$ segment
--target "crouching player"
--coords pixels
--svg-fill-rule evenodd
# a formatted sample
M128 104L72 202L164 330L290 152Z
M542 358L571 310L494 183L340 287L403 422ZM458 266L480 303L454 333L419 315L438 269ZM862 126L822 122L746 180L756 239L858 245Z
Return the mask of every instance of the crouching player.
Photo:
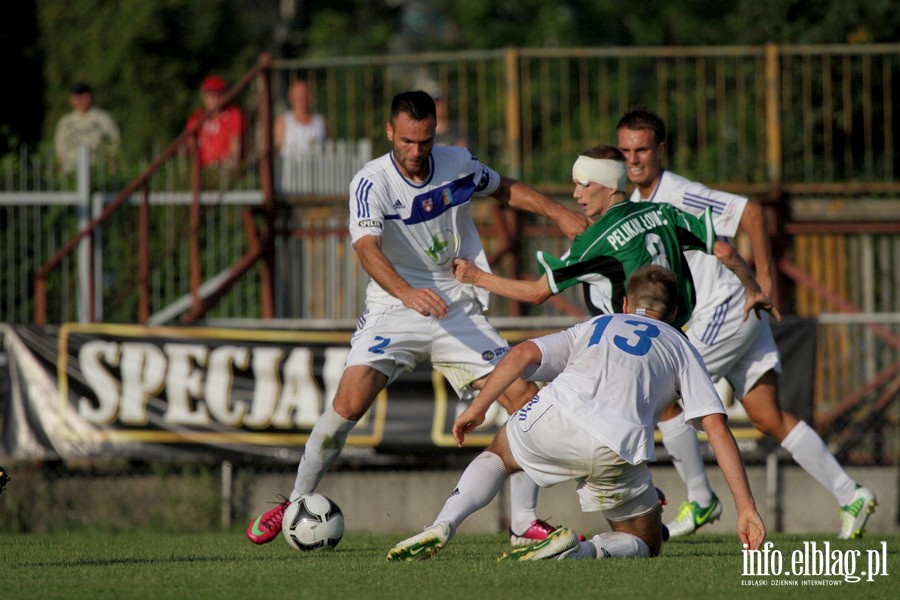
M736 442L726 424L725 410L699 355L680 332L663 322L674 318L678 283L673 272L653 264L635 270L628 284L623 307L625 314L603 315L577 325L565 331L520 343L501 361L471 405L456 420L452 433L461 446L466 434L482 423L489 405L520 376L551 383L509 419L486 450L470 463L433 524L421 533L397 544L388 554L388 560L418 560L432 556L444 547L467 516L490 503L509 474L523 470L543 488L576 478L582 511L603 513L612 530L581 542L571 530L561 527L539 543L503 554L500 560L579 559L658 556L661 544L661 508L647 463L654 458L653 428L660 410L682 397L686 422L707 434L736 504L738 535L750 550L759 548L765 537L765 527L755 507Z

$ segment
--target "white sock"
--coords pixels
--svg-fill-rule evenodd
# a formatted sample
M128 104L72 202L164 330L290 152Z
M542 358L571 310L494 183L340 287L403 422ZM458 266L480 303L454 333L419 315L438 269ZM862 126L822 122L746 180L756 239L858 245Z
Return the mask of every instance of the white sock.
M491 452L485 451L475 458L466 469L438 515L434 522L446 521L452 523L454 532L468 516L487 505L496 495L508 475L502 460L499 456Z
M596 535L589 541L596 547L596 558L628 558L635 557L650 558L650 547L640 538L630 534L621 532L607 532Z
M567 560L597 559L597 547L590 541L581 541L576 549L563 555L560 559Z
M329 406L317 420L306 444L297 472L293 489L290 496L292 502L304 494L313 492L330 466L340 454L349 433L357 422L345 419L333 410L333 406Z
M708 480L696 433L684 420L683 413L666 421L660 421L657 425L662 435L662 443L672 458L676 470L686 486L688 500L696 502L701 508L711 506L714 494Z
M510 478L510 527L512 531L520 534L525 532L537 518L536 510L539 487L523 470L512 474Z
M843 506L852 502L855 491L855 483L846 473L833 456L818 434L804 421L799 421L783 440L781 446L789 452L797 463L818 482L835 496L839 505Z

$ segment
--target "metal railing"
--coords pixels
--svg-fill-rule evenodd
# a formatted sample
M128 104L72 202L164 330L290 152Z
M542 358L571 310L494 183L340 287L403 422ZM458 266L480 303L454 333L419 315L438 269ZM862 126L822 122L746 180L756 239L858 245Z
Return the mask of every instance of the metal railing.
M370 140L375 155L386 149L383 128L391 95L402 88L437 86L449 102L449 113L474 151L487 163L561 197L569 195L568 173L573 155L587 146L614 141L616 119L629 106L641 102L663 115L670 128L668 163L673 169L717 187L749 194L772 203L776 251L800 271L863 310L898 311L897 277L893 271L900 205L897 200L894 103L900 43L875 45L654 48L511 49L452 53L274 61L275 88L282 91L290 78L305 77L335 139ZM359 271L343 237L345 203L316 188L311 195L299 188L289 211L277 214L276 240L286 289L273 290L273 315L309 318L345 317L359 310L362 296ZM134 256L107 273L96 275L95 294L111 282L126 292L103 317L139 321L158 311L139 312L140 303L174 303L190 290L192 306L197 303L200 284L227 269L210 255L243 252L242 209L230 217L223 201L235 182L215 182L222 220L237 224L234 233L203 243L204 278L196 277L197 243L192 242L187 274L181 266L154 274L163 288L180 287L160 294L161 300L139 301L134 296L150 284L141 282L137 246L117 254ZM153 175L149 206L151 251L156 257L172 253L180 237L203 237L207 224L195 221L197 209L170 209L168 216L156 216L155 195L193 182L193 174L171 159ZM495 262L505 273L532 273L530 250L538 233L543 244L565 247L554 230L525 217L517 221L513 240L503 240L493 211L483 219L486 244L496 250ZM834 252L804 251L827 229L860 252L853 269L839 260L824 260ZM254 115L252 130L259 146L270 118L257 118L266 104L284 103L280 91L267 103L249 89L234 97ZM18 250L11 266L4 266L4 282L14 282L0 317L17 312L8 304L26 297L19 265L28 259ZM74 267L58 272L53 322L78 313L61 302L76 280ZM139 216L123 214L103 228L106 239L137 237ZM785 304L803 314L815 314L815 305L802 299L809 286L799 280L795 290L786 285ZM233 301L225 316L261 316L262 293ZM28 232L10 241L20 219L9 216L0 246L25 248ZM827 284L851 279L858 273L873 273L868 281L845 291ZM67 240L74 224L39 239ZM260 190L262 179L249 177L241 184ZM498 310L513 311L522 308L498 302ZM19 187L27 187L37 176L20 178ZM321 275L308 266L331 264ZM262 156L257 149L248 155L251 162ZM44 160L36 170L53 171ZM503 254L516 247L518 257ZM203 220L215 211L202 209Z

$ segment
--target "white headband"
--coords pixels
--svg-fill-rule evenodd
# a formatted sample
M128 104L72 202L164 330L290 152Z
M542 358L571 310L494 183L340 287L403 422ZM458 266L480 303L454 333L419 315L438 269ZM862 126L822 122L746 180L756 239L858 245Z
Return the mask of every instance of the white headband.
M611 159L595 159L580 155L573 165L572 172L572 180L586 186L593 181L615 191L625 192L626 183L626 169L625 162Z

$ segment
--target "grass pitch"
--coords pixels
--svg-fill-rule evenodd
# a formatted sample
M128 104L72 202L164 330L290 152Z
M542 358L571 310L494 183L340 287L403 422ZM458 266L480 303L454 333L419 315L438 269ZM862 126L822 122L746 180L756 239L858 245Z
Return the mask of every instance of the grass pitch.
M790 555L807 541L815 541L821 549L827 540L832 551L862 550L856 573L866 569L866 550L881 552L886 541L887 575L878 575L873 582L846 583L841 577L744 577L741 550L735 535L697 535L665 544L661 558L649 560L547 561L524 563L495 563L495 559L509 547L504 535L460 535L432 560L413 563L389 563L384 559L389 548L405 536L347 534L334 552L301 553L290 548L281 538L261 548L246 541L242 529L222 533L194 534L139 532L108 534L92 532L22 535L0 534L0 597L23 599L131 598L250 599L257 598L374 599L415 598L421 599L496 598L559 600L563 598L737 598L825 597L894 599L900 586L900 536L875 536L857 541L839 541L824 535L773 535L769 537L790 567Z

